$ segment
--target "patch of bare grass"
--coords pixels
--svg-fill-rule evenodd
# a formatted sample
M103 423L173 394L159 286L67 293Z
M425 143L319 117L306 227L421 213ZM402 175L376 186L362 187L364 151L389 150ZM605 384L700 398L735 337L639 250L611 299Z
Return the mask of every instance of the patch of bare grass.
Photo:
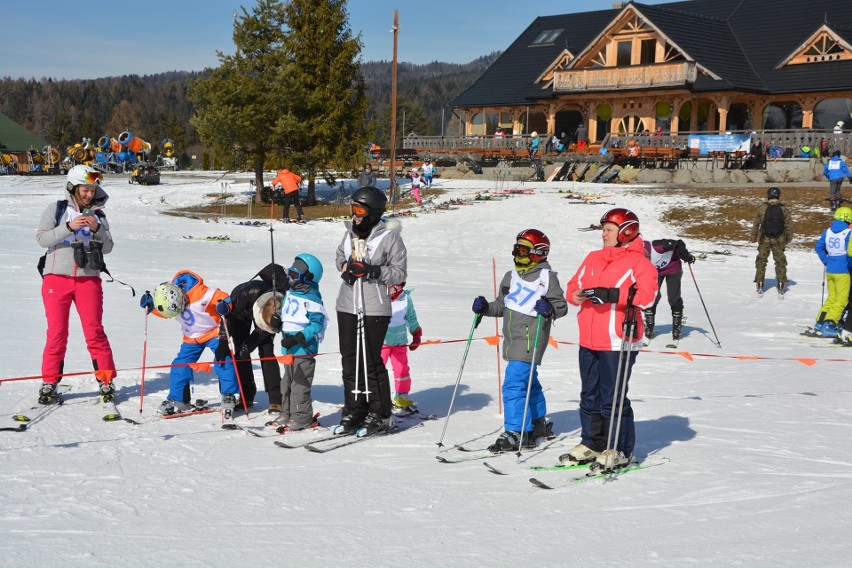
M680 236L689 237L723 243L734 240L749 241L757 207L766 197L766 187L709 188L693 187L675 189L665 188L649 190L659 195L688 197L691 205L673 207L664 213L664 220L681 227ZM826 187L782 187L782 202L789 207L793 218L794 239L790 247L811 248L820 234L830 223L833 217L827 202L828 192Z

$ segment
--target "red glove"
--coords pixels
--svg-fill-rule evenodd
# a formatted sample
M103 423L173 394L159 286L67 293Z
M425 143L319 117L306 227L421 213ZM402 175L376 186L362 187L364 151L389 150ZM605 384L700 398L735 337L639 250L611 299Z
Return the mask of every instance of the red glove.
M422 339L422 328L418 327L412 334L412 341L409 345L409 350L412 351L416 350L420 346Z

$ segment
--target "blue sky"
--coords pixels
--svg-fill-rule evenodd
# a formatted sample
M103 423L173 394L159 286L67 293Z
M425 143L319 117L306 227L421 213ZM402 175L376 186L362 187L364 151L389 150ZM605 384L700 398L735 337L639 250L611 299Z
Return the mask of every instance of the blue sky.
M40 0L28 3L4 1L3 15L0 19L0 76L79 79L131 74L143 75L171 71L195 71L217 65L216 50L232 54L233 11L243 5L248 8L254 5L253 0L149 0L141 3L89 0L74 10L67 0ZM419 64L437 61L465 63L496 50L503 50L538 16L611 8L612 0L557 1L531 4L516 0L349 0L348 7L352 31L362 35L364 61L392 59L393 35L391 31L394 9L399 9L400 31L397 60ZM662 0L645 0L654 5Z

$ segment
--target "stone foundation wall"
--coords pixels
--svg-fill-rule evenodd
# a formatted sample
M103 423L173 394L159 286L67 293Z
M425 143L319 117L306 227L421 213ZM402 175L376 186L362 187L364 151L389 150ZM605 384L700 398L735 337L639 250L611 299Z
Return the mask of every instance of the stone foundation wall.
M824 162L818 159L783 159L769 162L765 170L722 169L721 164L715 164L711 161L684 162L679 169L672 170L662 169L641 169L616 166L620 173L609 183L664 184L675 184L679 185L713 183L730 183L735 185L808 182L826 182L822 174ZM477 175L467 163L461 162L455 166L439 168L439 177L447 179L473 179L515 181L531 181L535 172L532 166L512 167L508 165L500 165L491 168L485 167L481 168L482 172ZM563 163L548 163L543 166L546 180L553 174ZM594 162L585 173L585 180L589 180L600 167ZM847 158L847 164L852 170L852 162Z

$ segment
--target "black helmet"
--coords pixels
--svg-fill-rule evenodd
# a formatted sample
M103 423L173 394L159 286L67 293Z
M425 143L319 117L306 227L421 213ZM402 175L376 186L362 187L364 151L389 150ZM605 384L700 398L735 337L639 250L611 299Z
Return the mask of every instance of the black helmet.
M767 199L780 199L781 194L780 189L781 188L775 187L770 187L767 191Z
M379 217L386 210L387 198L383 192L372 186L367 186L357 190L352 196L352 200L353 204L358 204L362 205L370 210L368 217L375 214Z

